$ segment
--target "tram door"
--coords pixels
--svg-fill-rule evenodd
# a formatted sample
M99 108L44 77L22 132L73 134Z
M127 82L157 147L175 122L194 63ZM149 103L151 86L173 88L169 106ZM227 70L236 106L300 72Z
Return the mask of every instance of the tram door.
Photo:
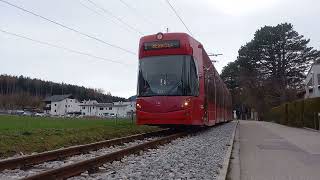
M215 71L214 70L213 79L212 95L213 97L212 96L213 111L214 111L213 114L214 112L213 117L216 124L217 122L217 98L216 100L217 96L217 92L216 77L217 75Z
M208 97L209 87L209 72L208 72L206 67L204 67L205 71L204 72L204 90L205 88L204 105L205 112L204 117L204 124L208 125L209 123L209 111L210 113L209 106L209 95Z
M207 122L211 125L215 124L217 120L216 101L216 89L215 74L213 70L209 71L207 70L205 73L205 107L208 119ZM213 67L211 64L211 68Z

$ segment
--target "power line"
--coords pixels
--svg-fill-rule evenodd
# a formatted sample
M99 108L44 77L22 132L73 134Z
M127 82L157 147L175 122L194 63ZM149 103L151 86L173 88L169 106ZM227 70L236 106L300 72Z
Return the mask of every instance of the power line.
M147 22L150 24L153 24L154 26L154 23L144 16L143 16L133 7L129 4L123 0L121 0L119 1L123 4L129 9L133 12L135 12L133 13L137 15L135 16L140 16L142 18Z
M179 15L175 9L169 1L170 0L166 0L166 1L171 8L175 14L179 19L184 26L191 35L193 36L193 35L190 30Z
M109 21L115 24L118 24L110 18L110 19L100 13L94 9L88 6L81 2L81 0L78 1L80 5L84 7L90 11L107 19Z
M57 45L43 41L38 40L22 35L6 31L2 29L0 29L0 32L13 36L18 37L23 39L28 40L32 42L44 45L55 48L60 49L73 53L87 56L93 58L110 62L115 63L121 64L124 65L129 65L118 61L113 60L102 57L97 56L84 52L83 52L76 50L72 49Z
M0 0L0 1L9 5L16 8L28 13L35 16L52 23L69 30L77 33L83 36L85 36L89 38L93 39L104 44L105 44L114 48L116 48L131 54L135 55L137 54L131 51L121 47L107 42L98 38L82 32L73 28L69 27L58 22L45 17L28 10L16 5L11 3L4 0Z
M96 7L100 9L101 10L115 19L121 23L125 25L132 30L140 34L141 35L143 35L143 33L137 29L127 23L120 18L116 16L112 13L106 9L94 2L90 0L85 0L92 4Z
M81 0L79 0L79 3L84 7L90 11L104 18L108 21L109 21L117 25L119 25L119 24L118 24L110 18L107 18L107 17L96 10L88 6L81 2ZM121 24L120 27L121 27L127 31L132 33L132 31L125 26L121 26Z

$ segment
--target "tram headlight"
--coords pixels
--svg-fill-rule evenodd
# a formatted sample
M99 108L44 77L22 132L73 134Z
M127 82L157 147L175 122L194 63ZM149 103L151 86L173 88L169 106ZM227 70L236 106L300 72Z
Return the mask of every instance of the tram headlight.
M140 104L138 102L136 105L136 109L141 109L142 108Z
M191 98L186 98L188 99L185 99L182 103L181 107L183 108L187 108L191 107Z

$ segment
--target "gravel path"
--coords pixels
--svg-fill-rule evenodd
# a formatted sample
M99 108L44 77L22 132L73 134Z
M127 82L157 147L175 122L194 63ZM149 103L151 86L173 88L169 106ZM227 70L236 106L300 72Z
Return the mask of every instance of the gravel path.
M124 158L120 161L116 161L109 164L105 164L101 171L96 174L89 175L85 173L80 176L72 178L70 179L189 179L216 179L219 173L219 169L222 168L223 159L228 148L228 144L231 138L236 122L232 122L225 124L210 129L194 136L178 139L168 144L157 149L153 149L141 154L138 156L132 155Z

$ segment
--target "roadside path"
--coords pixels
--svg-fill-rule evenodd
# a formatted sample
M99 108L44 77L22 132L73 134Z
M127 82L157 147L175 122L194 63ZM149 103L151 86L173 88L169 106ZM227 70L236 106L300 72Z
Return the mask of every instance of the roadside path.
M273 123L252 121L241 121L238 127L240 142L240 172L241 180L320 180L320 133L302 129L289 127Z

